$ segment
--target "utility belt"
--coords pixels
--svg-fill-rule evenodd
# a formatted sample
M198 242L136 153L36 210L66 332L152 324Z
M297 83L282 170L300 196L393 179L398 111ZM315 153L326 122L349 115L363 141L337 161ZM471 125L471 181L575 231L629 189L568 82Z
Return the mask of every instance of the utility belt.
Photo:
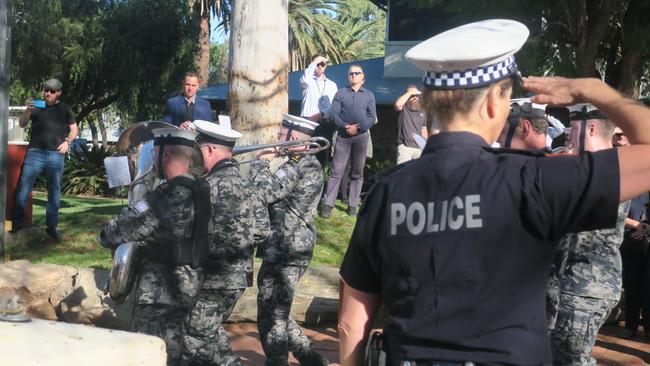
M143 255L148 261L163 263L165 264L178 266L183 265L194 265L194 244L191 239L185 241L177 242L169 248L163 248L165 249L157 248L145 249Z
M366 347L365 362L365 366L386 366L390 365L409 366L474 366L476 365L472 362L440 361L430 360L404 360L392 362L390 359L388 352L388 347L383 333L379 331L373 331L370 335L368 343Z

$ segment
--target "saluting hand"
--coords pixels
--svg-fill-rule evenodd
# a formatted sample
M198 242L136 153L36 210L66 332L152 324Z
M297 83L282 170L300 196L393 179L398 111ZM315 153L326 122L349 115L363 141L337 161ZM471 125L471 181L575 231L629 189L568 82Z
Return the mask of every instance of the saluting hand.
M559 77L538 77L532 76L523 78L523 89L538 94L531 98L532 102L542 104L547 104L559 106L565 106L575 104L581 102L581 98L582 92L587 89L591 79L571 79Z

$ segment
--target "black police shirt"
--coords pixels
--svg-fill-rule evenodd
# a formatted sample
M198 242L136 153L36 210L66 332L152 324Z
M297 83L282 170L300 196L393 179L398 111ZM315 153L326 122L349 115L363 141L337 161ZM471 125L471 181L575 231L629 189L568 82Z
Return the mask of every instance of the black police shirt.
M75 117L69 106L61 102L45 108L36 108L31 111L31 128L29 148L35 148L56 151L59 145L63 143L70 130L69 126L75 123Z
M402 168L380 179L371 190L361 211L340 271L342 277L349 286L360 291L380 294L391 321L385 330L391 363L401 360L437 360L528 365L550 362L551 356L545 320L545 293L553 251L558 241L565 233L615 226L619 195L619 173L617 153L614 149L578 155L548 156L538 153L491 149L479 135L466 132L443 132L430 138L421 158L408 163Z

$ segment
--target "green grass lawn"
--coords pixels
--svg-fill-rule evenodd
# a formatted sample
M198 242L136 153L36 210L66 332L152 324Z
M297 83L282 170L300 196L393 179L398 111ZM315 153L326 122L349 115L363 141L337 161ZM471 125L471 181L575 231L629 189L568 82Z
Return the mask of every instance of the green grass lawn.
M48 197L43 193L35 192L33 199L33 217L34 229L22 231L16 235L5 233L7 260L26 259L34 263L46 263L107 269L111 267L110 252L97 244L96 237L109 219L118 213L126 204L126 200L115 199L62 196L59 228L62 234L62 242L54 243L45 232L45 209ZM339 204L329 219L317 218L318 241L315 249L313 263L338 266L341 262L354 226L356 219L345 214L345 207Z

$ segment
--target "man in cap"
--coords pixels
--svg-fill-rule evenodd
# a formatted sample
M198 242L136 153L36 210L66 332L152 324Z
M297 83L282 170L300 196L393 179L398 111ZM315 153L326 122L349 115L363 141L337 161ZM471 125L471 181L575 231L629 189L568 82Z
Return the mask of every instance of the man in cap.
M568 234L561 240L556 252L556 257L551 277L557 275L559 287L559 305L556 319L550 334L554 363L564 365L596 365L596 361L591 355L598 330L604 323L611 310L618 303L621 293L622 271L621 257L619 247L623 240L625 221L630 205L630 201L619 203L615 228L602 229ZM594 152L612 148L612 141L615 125L591 104L580 104L569 107L571 122L571 132L568 138L569 148L575 152L587 151ZM549 314L549 319L553 319L553 314Z
M15 195L11 232L15 233L23 228L24 210L29 194L38 175L45 169L47 177L48 201L46 209L46 223L48 235L56 241L60 241L61 237L57 227L59 220L59 214L61 190L61 182L64 169L64 162L65 154L69 151L71 142L78 134L78 129L74 115L69 106L59 100L62 93L62 83L56 79L49 79L43 85L44 106L36 106L33 99L28 99L26 103L27 108L19 119L19 126L24 129L31 120L31 129L30 140Z
M188 329L184 338L185 346L183 358L186 365L242 365L241 359L233 354L225 331L222 326L222 322L228 319L236 303L246 288L252 286L254 238L259 234L254 217L255 204L261 204L252 190L249 179L243 177L235 160L232 159L234 145L242 135L236 131L208 121L195 121L197 140L203 155L205 170L209 173L205 179L209 184L212 213L210 220L208 257L203 267L204 281L197 302L188 315L186 322Z
M183 82L183 94L168 99L166 103L165 110L163 116L163 121L174 125L184 129L190 128L190 123L196 120L200 120L213 121L213 114L209 101L197 96L200 85L199 75L194 72L189 72L185 74Z
M115 248L123 243L134 242L138 243L137 282L135 289L135 305L131 330L160 337L166 342L168 365L180 365L185 331L184 321L187 314L194 304L201 285L201 275L200 267L205 259L208 243L208 224L210 217L210 194L208 185L196 178L203 172L203 160L193 132L172 128L155 129L154 168L164 183L145 195L144 199L126 208L109 222L99 236L100 245L109 248Z
M334 129L330 111L332 101L338 89L336 83L325 76L325 71L327 67L328 61L322 54L317 54L312 57L311 62L300 79L300 85L302 89L303 96L301 108L301 116L312 121L320 123L314 132L314 136L321 136L326 138L331 142ZM317 154L317 158L323 167L329 164L331 153L329 148Z
M319 199L323 188L323 178L322 167L313 155L299 153L305 146L290 148L288 159L274 174L270 172L267 160L275 155L262 152L261 159L253 163L253 181L268 207L272 233L268 240L259 246L257 254L263 260L257 280L259 290L258 299L258 328L262 345L267 359L265 365L270 366L287 366L289 350L300 361L301 365L327 365L327 361L311 348L311 343L302 330L290 316L290 311L297 283L305 272L311 260L316 238L315 218ZM279 135L279 141L305 140L310 138L317 124L304 118L283 114L282 126Z
M611 227L616 224L618 204L650 188L650 160L640 158L650 154L650 132L645 126L650 110L635 101L626 99L598 79L526 78L522 87L536 94L532 103L569 105L581 102L592 102L628 133L638 146L567 156L556 156L491 148L507 119L513 81L519 79L513 54L524 44L529 32L523 24L508 20L487 20L452 29L415 46L405 56L426 71L424 105L438 119L442 133L430 137L421 157L382 177L371 190L362 208L341 269L343 284L339 325L341 365L360 364L363 342L381 300L389 316L389 324L383 331L390 365L425 364L547 364L552 360L544 313L544 296L552 255L558 241L567 233Z
M421 154L421 150L415 139L414 135L420 135L426 140L428 137L427 123L426 114L420 101L421 93L415 85L408 85L405 92L394 102L394 107L398 114L397 151L397 164L418 158Z
M516 99L511 101L510 113L506 122L497 141L501 147L544 152L551 152L547 145L547 137L548 123L545 111L546 105L542 105L533 103L526 99Z

